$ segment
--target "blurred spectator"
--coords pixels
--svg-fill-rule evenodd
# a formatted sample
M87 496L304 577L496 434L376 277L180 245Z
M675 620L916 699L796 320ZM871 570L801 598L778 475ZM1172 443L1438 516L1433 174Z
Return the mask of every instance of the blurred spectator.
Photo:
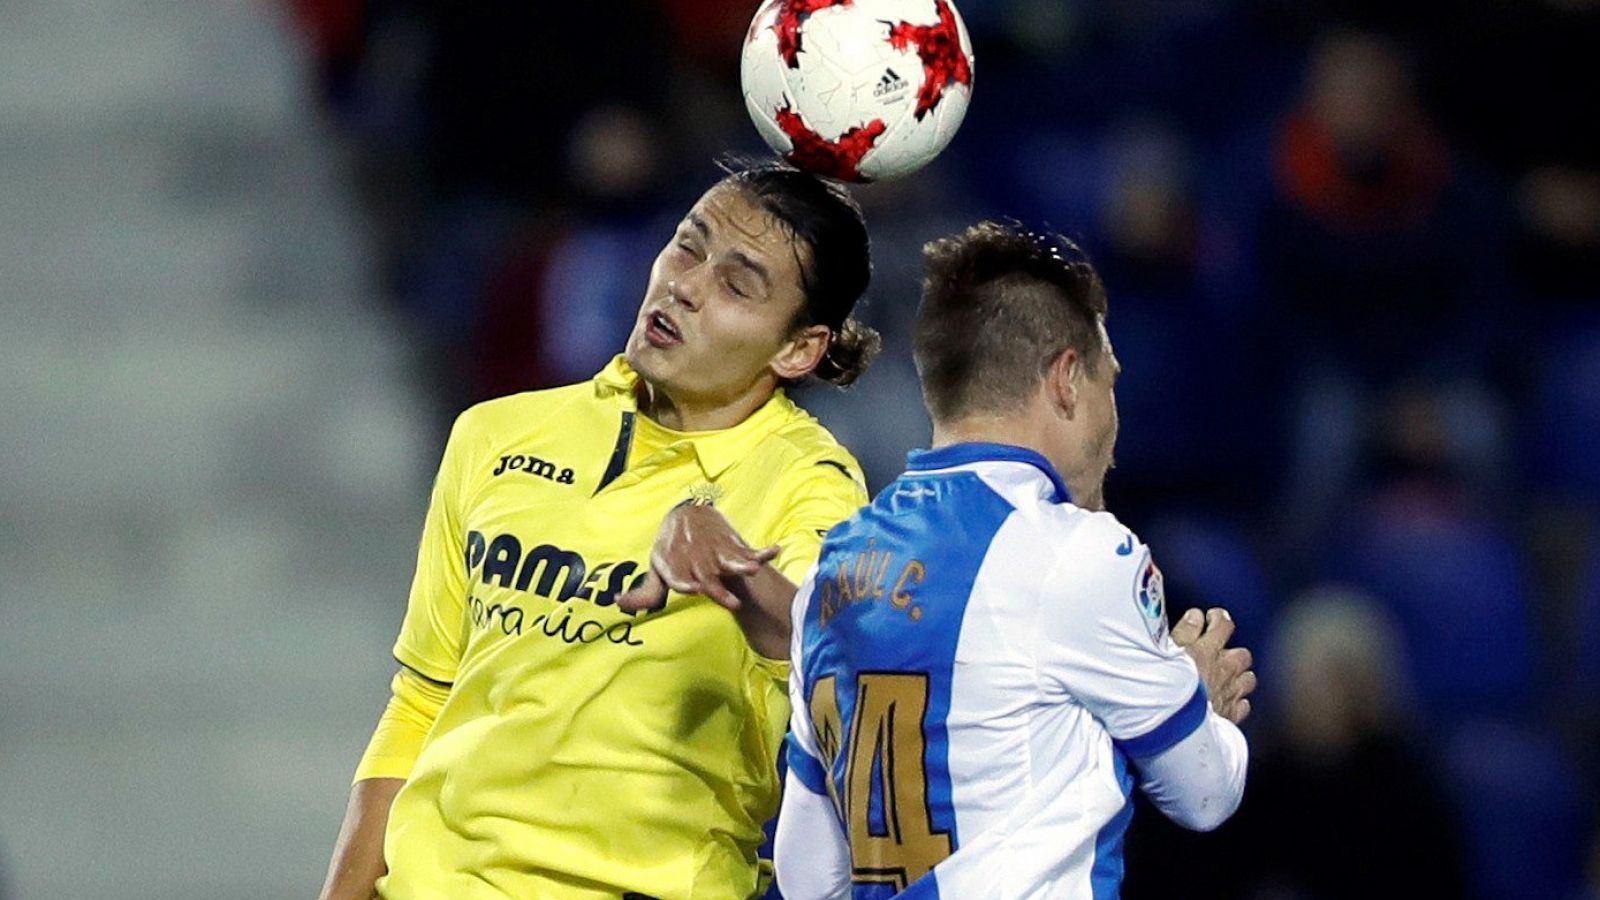
M1363 455L1363 481L1372 493L1459 512L1480 511L1500 495L1505 486L1508 446L1506 415L1491 390L1473 380L1463 379L1446 385L1414 380L1398 383L1379 396Z
M1506 273L1492 216L1479 201L1477 184L1462 161L1452 156L1420 104L1408 62L1392 42L1372 35L1345 34L1322 40L1314 53L1304 97L1298 108L1280 123L1274 158L1275 194L1267 209L1261 238L1262 262L1281 333L1289 341L1297 374L1288 418L1293 449L1288 485L1295 544L1311 544L1328 525L1334 502L1351 490L1362 439L1383 389L1402 380L1420 378L1442 385L1472 380L1503 348L1494 341L1497 303L1506 295ZM1469 422L1493 418L1492 410L1472 409L1471 400L1488 394L1456 391L1452 410Z
M1141 531L1165 577L1169 620L1176 621L1190 608L1205 609L1220 606L1228 609L1236 625L1235 644L1252 649L1256 668L1265 682L1277 677L1268 639L1275 609L1269 593L1266 572L1249 533L1233 521L1199 512L1162 514Z
M474 400L583 380L604 366L629 333L651 262L673 227L658 221L652 205L661 168L650 144L653 125L640 112L626 107L603 105L590 109L579 119L568 138L566 163L569 181L582 200L579 212L548 214L517 232L500 249L482 296L481 319L475 334L474 352L464 356L464 369L473 374Z
M1119 411L1127 426L1119 439L1114 486L1119 512L1133 521L1177 493L1190 502L1241 510L1264 502L1271 488L1257 475L1273 451L1272 422L1259 406L1230 400L1250 393L1265 375L1257 296L1240 260L1236 234L1200 204L1192 150L1181 135L1157 123L1135 121L1116 130L1105 143L1097 230L1090 242L1111 296L1108 326L1125 372L1118 384Z
M1392 44L1376 36L1348 34L1327 39L1317 46L1301 105L1279 124L1273 165L1276 190L1263 234L1264 269L1283 312L1295 314L1287 324L1309 356L1339 360L1358 368L1366 381L1422 368L1459 367L1476 361L1489 337L1484 304L1504 287L1504 271L1491 238L1493 222L1477 199L1477 188L1460 160L1453 157L1418 101L1408 63Z
M1546 342L1541 355L1542 368L1535 401L1531 403L1529 456L1535 489L1567 497L1594 509L1600 509L1600 439L1600 351L1600 306L1589 309L1588 321L1569 321L1563 331Z
M721 78L727 78L737 67L746 32L759 3L729 3L724 0L661 0L661 5L673 30L675 51Z
M1580 309L1600 295L1600 131L1579 111L1600 108L1600 77L1596 77L1594 48L1600 45L1600 4L1590 0L1526 0L1516 3L1470 0L1450 5L1450 28L1430 24L1415 37L1425 52L1432 98L1449 132L1506 177L1517 212L1513 260L1536 305L1533 314L1557 317L1548 324L1559 326L1562 308Z
M1317 898L1460 898L1466 890L1458 821L1408 724L1410 693L1404 647L1393 619L1366 597L1325 589L1305 593L1280 619L1274 646L1283 680L1274 708L1282 725L1280 743L1263 740L1253 776L1254 804L1240 824L1240 839L1270 861L1254 877L1248 895Z
M1409 669L1424 709L1442 723L1485 714L1513 715L1526 711L1535 698L1537 650L1533 638L1534 609L1526 566L1504 522L1440 505L1434 494L1395 492L1352 517L1347 537L1331 571L1372 591L1390 612L1408 649Z
M670 58L656 5L642 0L626 0L598 5L573 4L563 7L556 21L544 7L512 5L428 7L436 42L424 95L432 178L437 184L466 189L490 189L516 200L537 202L568 198L575 187L565 166L569 134L598 99L643 108L660 108L663 86L661 60Z
M1380 608L1360 596L1322 589L1304 596L1282 616L1274 646L1281 682L1263 687L1275 691L1276 734L1255 738L1249 788L1238 815L1212 837L1154 833L1170 830L1136 818L1139 859L1131 846L1127 897L1206 897L1254 900L1367 900L1465 897L1467 891L1459 822L1422 750L1408 731L1407 693L1402 645L1392 622ZM1179 852L1160 861L1157 840Z
M1592 302L1600 288L1600 168L1581 168L1559 165L1538 166L1523 176L1517 187L1519 235L1515 250L1518 267L1537 296L1570 302Z
M1477 719L1455 729L1444 749L1443 771L1457 806L1462 810L1470 847L1469 862L1476 896L1485 899L1567 897L1581 883L1587 831L1586 781L1572 766L1568 753L1552 730L1523 716L1512 720Z

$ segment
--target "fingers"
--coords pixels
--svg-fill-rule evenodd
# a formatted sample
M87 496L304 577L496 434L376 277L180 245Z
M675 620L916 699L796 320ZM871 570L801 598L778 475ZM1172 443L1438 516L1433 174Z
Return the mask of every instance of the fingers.
M1205 622L1204 614L1197 608L1189 608L1171 629L1171 638L1177 646L1186 648L1194 643L1201 635Z
M1256 674L1252 671L1245 671L1236 681L1236 693L1241 701L1256 689L1258 682Z
M617 606L625 612L635 613L643 611L659 609L666 601L667 586L653 568L646 572L645 576L638 586L624 593L617 598Z
M1253 663L1252 653L1246 648L1239 647L1226 649L1219 656L1219 663L1230 677L1236 677L1250 669Z
M768 554L768 550L757 551L743 546L736 548L725 548L717 553L716 560L722 574L745 577L756 574L777 554Z
M731 610L737 610L742 603L725 585L719 575L703 578L697 575L690 577L673 576L665 577L657 570L652 567L638 586L617 597L617 605L622 611L632 613L657 610L663 607L669 590L684 594L702 594Z
M1207 610L1205 617L1206 625L1204 633L1198 638L1197 642L1216 652L1220 652L1226 645L1235 630L1235 626L1230 614L1223 608L1218 607Z
M729 586L758 573L780 553L777 545L758 550L748 546L720 514L709 508L682 507L671 513L653 551L646 577L637 587L618 598L618 607L629 612L658 609L665 603L668 591L703 595L732 610L738 610L742 602Z
M724 579L725 569L714 563L710 564L703 563L696 566L694 571L696 584L695 591L704 595L721 605L731 610L740 609L741 602L727 586Z
M740 541L736 541L732 546L721 548L718 552L718 560L724 570L743 576L751 575L778 557L782 551L780 545L773 545L759 550L752 548Z
M752 576L778 556L780 547L772 546L758 550L750 547L717 510L709 507L680 506L671 513L656 544L650 563L651 571L673 592L703 594L729 608L738 609L739 601L724 582Z
M1217 685L1213 705L1217 712L1236 724L1241 723L1249 714L1252 705L1247 698L1258 686L1258 678L1250 667L1253 661L1250 651L1245 648L1232 648L1221 654L1215 662L1218 669Z

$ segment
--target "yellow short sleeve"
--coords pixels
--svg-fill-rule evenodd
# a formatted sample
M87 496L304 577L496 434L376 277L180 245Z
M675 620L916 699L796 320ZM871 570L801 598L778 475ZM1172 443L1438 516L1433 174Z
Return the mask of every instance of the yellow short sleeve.
M455 422L435 480L417 554L417 561L404 621L393 654L403 664L435 682L453 683L464 645L466 582L462 502L471 465L472 447L481 442L481 436L473 433L468 410Z
M774 497L783 505L769 542L778 544L781 552L773 564L789 581L799 584L819 556L823 538L827 531L856 513L868 500L859 466L842 451L794 468L792 479L783 479Z
M355 773L353 782L376 778L407 778L420 754L424 742L448 695L448 689L433 683L407 669L400 669L391 682L392 696L372 736Z

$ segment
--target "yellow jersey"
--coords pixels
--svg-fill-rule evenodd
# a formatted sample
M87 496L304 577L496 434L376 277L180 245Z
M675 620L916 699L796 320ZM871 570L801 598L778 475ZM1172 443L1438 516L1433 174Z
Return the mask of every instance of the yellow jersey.
M589 383L495 399L465 411L452 429L427 513L408 609L393 653L405 667L450 689L390 814L385 844L388 873L377 885L382 898L658 898L662 900L743 899L757 892L757 849L777 804L776 759L788 719L787 662L764 659L751 649L731 614L705 597L671 593L663 609L631 615L618 610L615 599L641 578L665 514L685 500L713 502L751 546L782 546L774 565L795 583L816 560L824 533L867 501L858 464L819 423L779 392L744 422L723 431L683 434L644 420L636 410L637 377L620 356ZM631 447L642 429L645 453Z

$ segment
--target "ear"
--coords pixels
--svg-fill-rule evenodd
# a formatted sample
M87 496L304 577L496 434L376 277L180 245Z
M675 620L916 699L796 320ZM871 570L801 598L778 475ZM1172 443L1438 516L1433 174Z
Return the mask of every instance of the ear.
M831 330L823 325L813 325L802 329L785 342L771 360L770 365L775 375L781 380L799 380L814 371L826 355L832 334Z
M1081 357L1074 349L1068 348L1056 357L1045 374L1044 386L1049 402L1061 417L1070 420L1076 415L1080 382L1086 375Z

